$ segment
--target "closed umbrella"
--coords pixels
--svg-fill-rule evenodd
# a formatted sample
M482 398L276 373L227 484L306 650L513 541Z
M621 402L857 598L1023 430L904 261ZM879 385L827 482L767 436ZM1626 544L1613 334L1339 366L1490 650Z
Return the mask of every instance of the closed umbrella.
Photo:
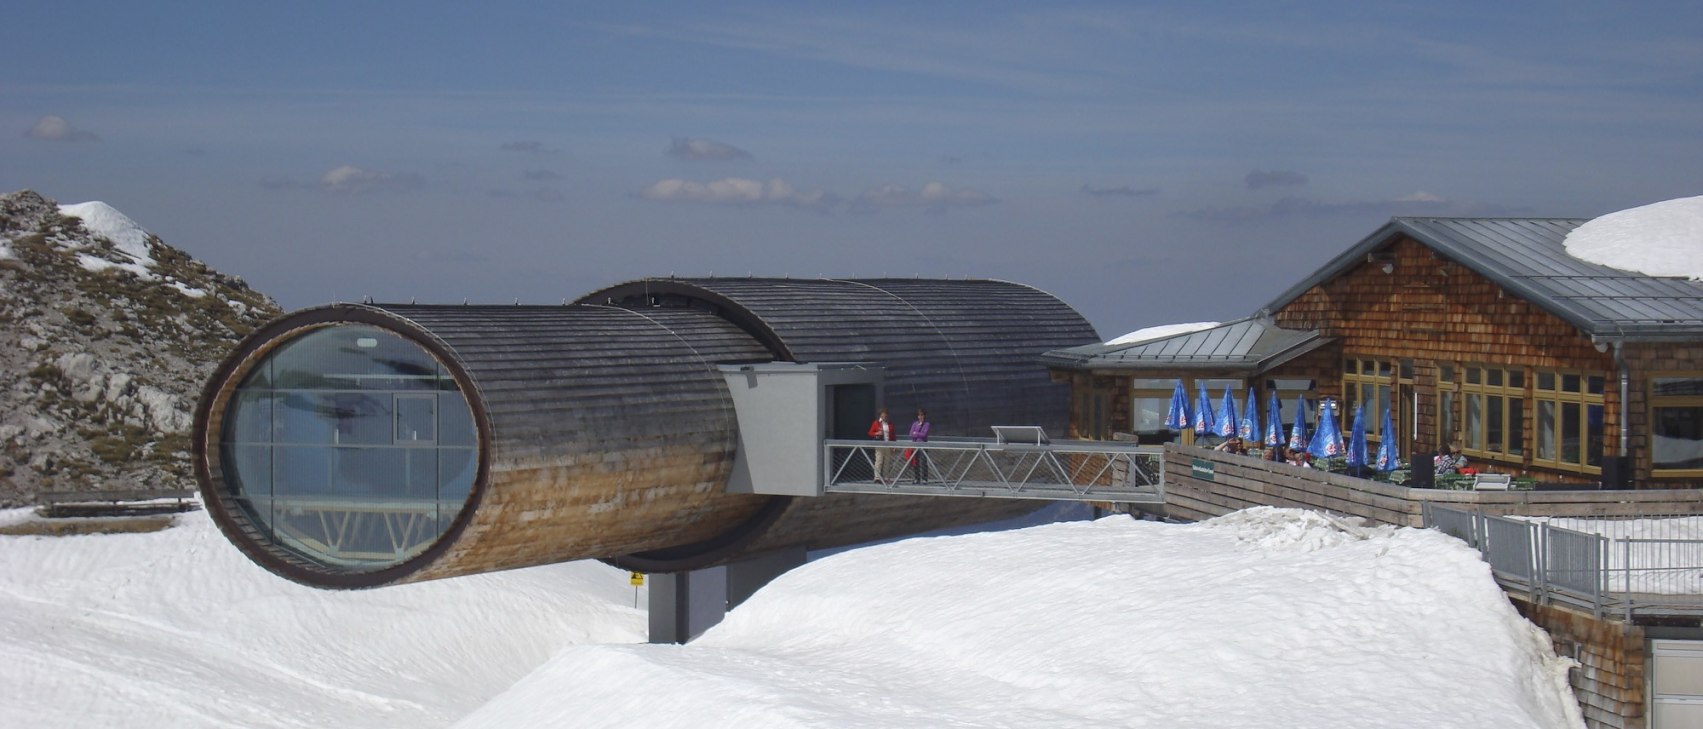
M1304 395L1298 394L1295 419L1289 438L1288 447L1293 450L1298 451L1305 450L1308 443L1306 432L1305 413L1307 412Z
M1254 388L1250 385L1236 433L1251 446L1260 442L1261 438L1260 427L1260 421L1258 416L1256 395Z
M1264 445L1270 448L1275 448L1282 444L1282 425L1280 400L1275 389L1271 393L1266 416L1266 431L1264 435Z
M1357 404L1355 415L1351 429L1346 451L1345 465L1357 473L1367 464L1367 453L1364 406L1364 402Z
M1184 431L1189 428L1191 419L1187 395L1180 378L1176 384L1166 416L1165 423L1167 428L1177 431Z
M1215 434L1225 438L1232 437L1238 435L1239 422L1236 407L1230 386L1226 386L1219 409L1215 416L1216 424Z
M1342 456L1346 449L1337 420L1334 401L1326 399L1322 404L1318 427L1307 446L1307 451L1316 458L1325 458Z
M1216 429L1213 423L1213 409L1208 395L1203 385L1197 386L1198 394L1198 401L1194 426L1194 430L1197 436L1205 436L1214 433Z
M1380 472L1389 472L1397 469L1397 450L1395 445L1397 437L1392 425L1390 410L1386 408L1382 419L1381 428L1382 440L1373 466Z

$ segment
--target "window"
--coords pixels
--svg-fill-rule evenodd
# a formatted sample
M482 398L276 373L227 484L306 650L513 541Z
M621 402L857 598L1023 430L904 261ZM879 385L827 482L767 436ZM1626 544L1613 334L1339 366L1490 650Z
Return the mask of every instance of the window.
M1470 454L1502 460L1520 460L1524 454L1525 420L1525 373L1523 369L1511 369L1471 364L1463 368L1464 380L1460 387L1464 425L1462 449Z
M1438 395L1437 430L1437 442L1440 447L1447 447L1463 440L1459 431L1458 406L1458 384L1455 366L1451 363L1439 363L1437 391Z
M1662 475L1703 475L1703 373L1657 376L1652 378L1651 389L1652 427L1651 468Z
M1132 431L1145 442L1165 442L1171 440L1171 432L1165 423L1172 397L1178 380L1174 378L1134 378L1131 383L1131 402Z
M1603 402L1604 378L1600 375L1540 370L1533 373L1533 388L1535 440L1533 458L1534 465L1581 471L1594 471L1600 468L1604 443Z
M1365 406L1365 428L1369 448L1375 450L1385 434L1381 432L1383 415L1390 406L1392 362L1351 357L1345 360L1343 383L1343 407L1339 413L1345 420L1339 424L1346 430L1351 428L1355 410L1362 402Z

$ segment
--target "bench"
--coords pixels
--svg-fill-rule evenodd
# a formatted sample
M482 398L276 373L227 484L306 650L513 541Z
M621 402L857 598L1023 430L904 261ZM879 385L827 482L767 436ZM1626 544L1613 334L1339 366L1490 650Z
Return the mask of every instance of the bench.
M48 492L37 495L37 514L44 518L62 518L104 516L128 516L185 512L199 508L195 500L197 492L192 489L170 490L115 490L68 492Z
M1507 474L1482 473L1475 475L1472 485L1472 490L1497 490L1506 491L1512 487L1512 477Z

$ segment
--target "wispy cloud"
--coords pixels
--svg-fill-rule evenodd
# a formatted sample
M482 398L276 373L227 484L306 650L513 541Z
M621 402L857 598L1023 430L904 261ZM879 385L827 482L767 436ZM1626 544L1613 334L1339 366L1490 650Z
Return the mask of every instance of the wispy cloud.
M889 208L922 208L931 212L940 213L954 207L977 207L995 204L999 200L983 192L967 188L953 188L939 182L929 182L916 191L895 184L868 189L854 200L851 207L852 212L869 212Z
M1268 171L1256 169L1248 173L1244 179L1245 184L1249 190L1257 190L1269 187L1294 187L1305 186L1308 182L1307 176L1297 172L1285 170L1276 170Z
M91 132L76 128L64 118L52 115L48 115L41 118L24 133L25 137L45 141L68 142L94 142L100 140L99 136Z
M369 170L349 165L343 165L328 170L315 182L306 182L289 177L273 176L263 178L259 184L263 189L280 191L295 190L318 190L327 194L350 195L386 192L401 192L419 189L425 187L425 179L422 175L406 172L386 172Z
M665 152L668 156L679 159L697 161L721 161L739 159L753 159L752 155L748 152L732 145L704 138L675 137Z
M558 150L547 147L542 141L528 140L514 141L504 143L499 146L500 151L512 152L528 154L556 154Z
M1370 216L1428 215L1449 216L1478 216L1517 215L1527 211L1523 208L1452 200L1422 191L1386 200L1369 200L1328 202L1293 196L1282 198L1268 205L1256 206L1215 207L1179 212L1174 216L1208 221L1237 223L1289 218L1316 218L1351 215Z
M709 182L698 182L675 178L669 178L655 182L639 193L642 198L656 202L709 204L718 205L776 205L825 211L837 202L837 198L820 190L802 191L785 181L777 178L764 181L740 178L726 178Z
M1080 189L1082 193L1097 197L1149 197L1158 195L1162 189L1155 187L1136 189L1127 185L1119 186L1097 187L1085 183Z

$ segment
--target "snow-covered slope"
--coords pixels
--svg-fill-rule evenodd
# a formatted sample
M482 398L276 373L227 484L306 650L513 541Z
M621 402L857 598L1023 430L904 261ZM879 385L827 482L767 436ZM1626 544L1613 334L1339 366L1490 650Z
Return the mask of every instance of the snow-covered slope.
M0 536L0 727L127 727L173 729L248 727L444 727L502 692L563 647L580 643L624 643L644 640L645 619L624 572L596 563L574 563L366 592L327 592L289 583L252 564L221 536L203 511L180 516L181 526L154 533L55 537ZM23 511L0 512L16 521Z
M324 592L288 583L250 564L198 513L182 516L182 526L157 533L53 538L0 536L0 726L61 727L569 727L1058 727L1109 726L1349 729L1428 726L1518 728L1583 726L1565 684L1566 662L1552 654L1547 637L1517 616L1474 551L1434 531L1362 527L1309 512L1259 508L1191 526L1113 518L983 534L908 540L835 554L783 575L690 646L642 645L645 618L623 573L596 563L576 563L361 592Z

